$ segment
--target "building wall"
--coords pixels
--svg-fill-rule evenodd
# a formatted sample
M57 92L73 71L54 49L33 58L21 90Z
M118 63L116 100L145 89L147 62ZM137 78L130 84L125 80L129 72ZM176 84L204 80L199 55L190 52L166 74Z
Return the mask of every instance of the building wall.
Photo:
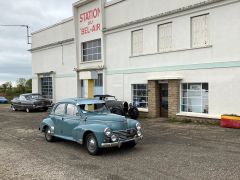
M115 94L120 100L132 101L131 97L131 84L139 84L143 83L147 84L148 80L153 78L176 77L181 77L183 82L209 82L209 113L203 116L211 117L215 117L219 118L219 115L226 113L240 113L238 106L240 73L239 74L240 58L239 44L240 36L238 32L240 28L240 23L236 23L240 17L239 11L240 7L239 1L232 4L214 4L214 6L207 6L181 13L171 16L157 19L153 22L151 21L128 26L128 27L107 31L105 32L106 44L106 67L107 65L106 77L107 87L106 92L109 94ZM209 13L210 45L203 48L191 48L191 17L200 15ZM172 39L173 45L172 50L162 53L158 53L158 25L168 22L172 22ZM138 56L131 56L131 32L139 29L143 29L143 54ZM108 8L114 8L118 12L116 8L123 8L124 4L135 2L134 1L125 1ZM128 11L127 16L135 18L135 11ZM106 14L109 19L116 16L109 12L106 8ZM160 12L162 6L156 5L152 7L158 7ZM145 14L145 10L142 10L142 14ZM117 25L112 23L110 26ZM142 4L137 6L141 8ZM225 3L231 1L223 1Z
M171 0L165 1L167 0L141 0L141 3L139 3L139 0L124 0L119 3L111 5L112 6L107 6L105 10L105 24L106 28L114 27L115 26L129 22L152 16L176 9L181 8L188 6L205 1L207 0L204 0Z

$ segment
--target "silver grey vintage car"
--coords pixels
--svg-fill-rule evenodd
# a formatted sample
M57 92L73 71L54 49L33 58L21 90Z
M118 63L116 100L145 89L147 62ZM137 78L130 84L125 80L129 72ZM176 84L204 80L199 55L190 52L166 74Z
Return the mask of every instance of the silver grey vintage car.
M141 124L137 120L129 119L119 115L113 114L107 109L105 105L105 101L94 99L85 99L73 98L64 100L55 104L51 112L47 118L43 119L40 125L39 130L45 134L45 137L48 142L53 142L55 137L77 142L84 145L85 145L87 150L89 154L94 155L98 154L99 150L102 148L114 147L116 146L120 147L123 143L128 145L130 147L134 147L143 137Z

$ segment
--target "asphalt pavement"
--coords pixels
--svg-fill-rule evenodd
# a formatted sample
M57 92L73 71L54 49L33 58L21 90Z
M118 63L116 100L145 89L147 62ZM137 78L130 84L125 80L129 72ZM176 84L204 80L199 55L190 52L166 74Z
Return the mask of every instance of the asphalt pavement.
M8 105L0 105L0 179L74 179L125 180L134 179L138 180L165 179L233 179L240 180L240 129L224 129L217 126L212 126L192 124L172 123L158 119L146 119L140 120L144 129L144 139L135 148L131 149L124 147L120 149L116 148L107 149L97 156L92 156L88 154L85 148L77 143L61 140L51 143L46 142L42 134L38 133L38 126L42 119L47 116L47 112L36 112L28 113L19 111L15 112L11 111Z

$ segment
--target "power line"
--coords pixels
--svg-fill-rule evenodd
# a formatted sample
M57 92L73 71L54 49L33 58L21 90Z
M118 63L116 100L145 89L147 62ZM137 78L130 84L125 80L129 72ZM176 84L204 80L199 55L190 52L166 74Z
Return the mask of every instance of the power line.
M5 27L25 27L27 31L27 44L32 44L30 42L30 38L31 36L29 34L29 28L31 28L27 25L1 25L0 23L0 26Z

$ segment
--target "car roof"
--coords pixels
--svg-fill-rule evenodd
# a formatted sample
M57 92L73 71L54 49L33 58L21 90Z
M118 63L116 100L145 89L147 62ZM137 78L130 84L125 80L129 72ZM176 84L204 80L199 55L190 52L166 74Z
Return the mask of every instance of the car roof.
M100 104L105 103L105 101L97 99L89 98L67 98L69 99L64 99L64 100L57 102L60 103L73 103L77 105L86 104L86 105L91 104Z

